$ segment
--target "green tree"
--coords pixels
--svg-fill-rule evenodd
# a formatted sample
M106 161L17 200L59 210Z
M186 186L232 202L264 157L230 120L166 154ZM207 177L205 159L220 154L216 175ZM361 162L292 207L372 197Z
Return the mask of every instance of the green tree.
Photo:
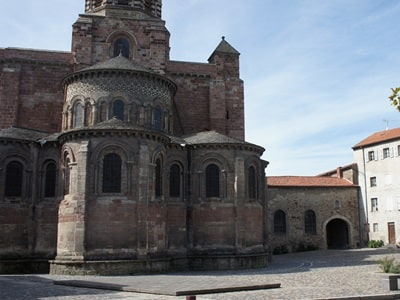
M395 87L397 88L391 88L392 92L392 93L389 97L389 99L392 105L399 111L400 111L400 87Z

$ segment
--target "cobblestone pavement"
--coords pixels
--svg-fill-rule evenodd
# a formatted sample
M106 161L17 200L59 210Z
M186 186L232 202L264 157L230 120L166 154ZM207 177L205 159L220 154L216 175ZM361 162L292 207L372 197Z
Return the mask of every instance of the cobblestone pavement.
M217 287L222 284L237 285L253 285L271 283L281 283L281 288L263 290L197 295L196 300L209 300L230 299L234 300L259 299L327 299L366 296L374 296L367 299L400 299L400 291L389 291L383 280L387 275L383 274L377 262L384 257L394 257L400 260L400 254L399 250L381 249L357 249L355 250L338 250L316 251L274 256L273 262L267 267L262 269L240 271L208 272L195 272L154 275L123 276L111 277L85 276L21 275L0 275L0 300L30 299L61 300L119 299L165 300L180 299L186 299L186 296L175 296L113 291L109 290L83 288L53 284L53 280L78 280L143 288L145 290L152 290L169 292L180 289L196 289Z

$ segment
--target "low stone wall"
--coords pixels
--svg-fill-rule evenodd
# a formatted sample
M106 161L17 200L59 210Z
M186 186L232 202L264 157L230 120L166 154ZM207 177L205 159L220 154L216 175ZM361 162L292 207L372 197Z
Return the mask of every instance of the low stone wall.
M257 254L233 255L187 256L189 257L148 259L139 260L113 260L91 261L66 261L54 260L50 261L50 274L59 275L102 275L106 276L119 275L128 275L148 273L162 273L174 271L214 270L224 270L258 268L267 266L271 259L271 253L261 253Z

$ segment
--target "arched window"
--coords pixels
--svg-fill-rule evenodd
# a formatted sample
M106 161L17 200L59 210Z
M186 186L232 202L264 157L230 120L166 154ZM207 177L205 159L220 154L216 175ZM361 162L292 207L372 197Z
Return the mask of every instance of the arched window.
M156 107L153 112L153 121L154 129L160 131L163 129L162 114L162 110L158 107Z
M170 197L180 197L181 195L181 169L179 165L177 164L173 164L170 168L169 193Z
M107 120L107 106L106 102L102 102L99 107L99 122L103 122Z
M6 198L7 197L21 197L22 195L23 173L23 166L20 162L16 161L13 161L7 164L6 171L5 193Z
M162 194L162 163L161 158L157 158L156 162L155 173L155 195L156 197L160 197Z
M286 216L285 212L281 210L277 210L274 214L274 233L277 234L286 234Z
M83 107L81 103L77 103L75 106L74 113L74 127L77 128L82 127L83 125Z
M124 102L121 100L115 100L113 104L113 117L116 117L117 119L124 120Z
M304 219L305 227L305 233L315 235L316 233L316 216L314 211L312 210L307 210L305 213Z
M69 166L70 162L70 158L65 153L64 160L64 195L66 195L70 193L70 168Z
M45 179L44 186L44 196L47 197L55 197L56 193L56 183L57 171L56 164L53 162L46 164L44 179Z
M92 116L91 112L92 112L91 106L88 102L85 106L84 113L84 126L87 126L91 125L91 116Z
M103 193L121 193L121 167L122 163L119 155L114 153L109 153L104 156L103 163Z
M119 38L114 42L113 51L114 57L121 55L127 58L129 58L130 54L130 45L129 41L125 38Z
M206 197L220 197L220 178L219 180L220 174L220 170L218 166L214 164L211 164L206 167Z
M248 170L248 176L247 180L248 188L248 195L250 199L256 199L257 197L257 182L256 171L254 167L255 166L250 166Z

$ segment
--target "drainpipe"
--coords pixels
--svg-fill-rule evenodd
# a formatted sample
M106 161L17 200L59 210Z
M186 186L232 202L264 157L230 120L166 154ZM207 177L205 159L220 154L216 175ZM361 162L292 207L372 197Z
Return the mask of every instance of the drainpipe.
M362 173L364 181L364 186L365 204L365 208L366 224L369 228L369 217L368 198L367 186L366 169L366 165L365 154L365 150L366 149L362 148L363 160L363 171ZM369 231L368 233L368 240L369 238Z

